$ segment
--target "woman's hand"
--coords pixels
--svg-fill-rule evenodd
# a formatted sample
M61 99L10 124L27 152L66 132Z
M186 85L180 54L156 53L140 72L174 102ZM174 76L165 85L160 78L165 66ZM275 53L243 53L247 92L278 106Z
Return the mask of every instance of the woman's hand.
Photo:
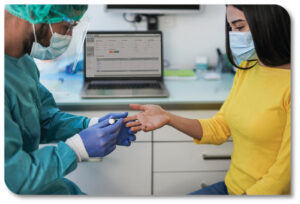
M199 140L202 138L203 132L202 127L200 123L197 119L190 119L179 116L166 111L157 105L148 105L130 104L130 108L134 110L138 110L143 111L135 115L129 116L124 119L125 124L127 121L126 127L130 127L130 131L136 132L142 130L146 132L148 131L152 131L159 128L163 127L165 125L169 125L186 134L194 138Z
M130 104L130 108L134 110L139 110L143 111L133 116L129 116L123 120L125 121L123 122L128 122L125 127L130 127L131 129L129 130L136 132L141 130L145 131L145 132L154 130L160 128L165 125L169 123L170 119L169 113L160 107L161 106L155 105L148 105ZM134 122L129 122L132 121Z

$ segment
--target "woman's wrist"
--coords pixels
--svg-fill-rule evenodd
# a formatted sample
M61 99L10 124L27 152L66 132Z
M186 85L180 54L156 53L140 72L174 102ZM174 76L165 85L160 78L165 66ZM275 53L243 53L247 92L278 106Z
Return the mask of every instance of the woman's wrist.
M165 111L164 114L166 118L167 122L166 121L166 125L173 126L173 118L174 118L171 113L165 110L163 111Z

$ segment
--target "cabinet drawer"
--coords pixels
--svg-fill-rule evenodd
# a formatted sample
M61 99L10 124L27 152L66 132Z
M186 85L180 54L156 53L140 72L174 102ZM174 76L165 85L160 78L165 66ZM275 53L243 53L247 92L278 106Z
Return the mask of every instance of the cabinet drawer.
M176 172L154 173L153 191L154 195L175 195L173 196L186 195L200 189L204 187L224 180L227 171L212 171L210 172Z
M136 195L151 195L151 143L144 142L142 143L137 143L133 144L129 147L125 147L117 146L117 149L107 156L103 158L100 162L86 162L78 163L78 168L66 177L71 180L79 186L81 190L89 195L121 195L125 196Z
M219 170L228 170L230 163L230 157L232 150L233 146L232 142L227 142L221 145L198 145L191 142L155 142L153 147L154 157L154 172L177 171L196 171Z
M138 111L130 111L126 110L122 111L122 110L115 111L111 110L106 110L108 111L74 111L68 112L75 115L85 116L90 118L95 117L101 117L109 113L115 112L116 113L121 113L126 111L129 112L129 115L133 115L138 113ZM141 131L136 134L136 141L152 141L152 135L151 137L152 132L143 132Z
M154 135L153 140L156 141L192 141L193 139L185 134L169 126L166 126L162 128L154 131ZM185 111L187 110L182 111L178 110L179 111L169 111L172 112L174 114L187 118L194 119L203 118L201 119L209 118L213 117L218 111L219 110L201 110Z

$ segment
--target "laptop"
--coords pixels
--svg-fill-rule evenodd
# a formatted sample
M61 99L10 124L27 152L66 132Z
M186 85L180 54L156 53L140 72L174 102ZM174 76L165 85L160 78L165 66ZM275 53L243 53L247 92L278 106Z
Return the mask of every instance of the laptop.
M84 85L81 94L81 98L120 98L143 97L168 97L169 93L163 81L163 63L162 40L162 34L160 31L124 32L93 32L91 31L87 33L84 45Z

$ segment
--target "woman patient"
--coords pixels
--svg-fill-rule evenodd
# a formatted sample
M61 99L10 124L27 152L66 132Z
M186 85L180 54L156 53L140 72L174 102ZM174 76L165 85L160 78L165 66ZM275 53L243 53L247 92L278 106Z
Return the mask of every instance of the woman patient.
M171 113L156 105L148 105L130 104L131 109L142 111L125 119L125 122L132 121L126 124L133 131L151 131L167 125L171 126L193 138L196 144L222 144L231 136L234 144L230 167L224 180L192 193L197 194L274 195L283 194L290 194L290 142L291 122L290 118L291 110L290 73L290 20L287 12L282 7L274 5L227 5L226 10L226 51L230 61L237 69L231 92L219 111L212 119L189 119Z

